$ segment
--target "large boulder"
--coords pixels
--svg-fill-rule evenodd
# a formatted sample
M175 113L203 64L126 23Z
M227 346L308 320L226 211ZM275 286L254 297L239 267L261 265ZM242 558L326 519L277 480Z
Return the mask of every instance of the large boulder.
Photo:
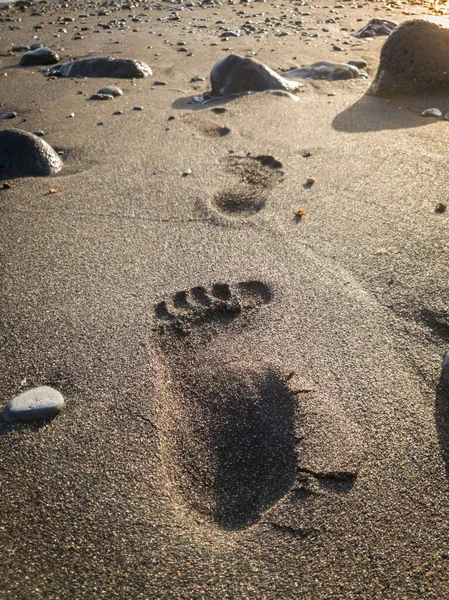
M244 58L234 54L230 54L219 60L213 67L210 74L211 85L213 94L217 96L226 96L248 92L258 92L268 90L282 90L288 92L296 92L302 86L296 82L286 79L265 65L251 58Z
M449 30L429 21L421 20L412 20L404 23L397 28L386 41L382 49L378 71L370 90L372 94L383 96L395 94L416 94L439 91L449 89Z
M361 38L368 38L379 36L389 36L398 25L396 22L384 19L377 18L373 18L364 27L354 34L354 37Z
M127 59L104 57L96 57L92 58L76 60L53 67L47 71L47 75L55 75L65 77L85 77L98 78L102 77L117 78L142 78L152 74L150 67L144 63L135 60Z
M4 179L13 177L34 176L47 176L52 175L60 171L63 164L59 156L51 146L39 137L30 133L24 131L13 129L7 129L0 132L0 179Z
M330 80L345 80L365 76L359 69L351 65L343 63L335 63L327 61L320 61L309 65L284 73L285 76L290 78L305 79Z
M49 48L41 47L23 54L20 60L20 66L27 66L51 65L59 62L60 58L58 54Z

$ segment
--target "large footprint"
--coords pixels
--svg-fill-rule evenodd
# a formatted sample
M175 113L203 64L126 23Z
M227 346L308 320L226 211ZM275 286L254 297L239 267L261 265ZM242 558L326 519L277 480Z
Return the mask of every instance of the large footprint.
M174 504L183 513L202 518L224 530L241 530L257 522L267 510L288 494L297 495L303 487L347 492L355 482L355 474L334 450L346 433L340 430L337 405L332 405L332 424L322 433L322 417L314 399L314 391L306 386L292 373L275 366L264 357L258 357L257 348L244 348L239 345L240 334L254 312L261 310L274 298L269 286L259 281L248 281L234 285L216 284L209 290L199 287L177 293L169 300L156 304L153 325L157 354L158 430L164 477ZM307 438L308 429L321 439L327 449L314 461Z

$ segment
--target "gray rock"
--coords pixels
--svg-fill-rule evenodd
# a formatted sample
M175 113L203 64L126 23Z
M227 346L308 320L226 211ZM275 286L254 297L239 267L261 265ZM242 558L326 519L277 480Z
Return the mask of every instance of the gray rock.
M21 45L15 45L12 47L12 51L15 52L26 52L30 50L30 48L29 46Z
M10 423L20 421L32 421L51 418L57 415L63 408L65 403L62 395L56 390L47 386L41 386L29 390L15 397L7 403L2 413L3 420Z
M288 92L297 92L302 85L294 81L291 81L283 77L265 65L254 59L250 58L244 58L234 54L230 54L219 60L213 67L210 75L212 91L216 96L225 96L250 92L256 92L268 90L282 90Z
M114 96L110 94L99 93L95 93L90 96L90 100L98 100L102 101L109 100L113 100L114 98Z
M43 45L39 43L35 43L30 46L30 50L32 50L32 51L43 47Z
M122 89L116 86L108 86L102 88L95 93L99 94L103 94L112 96L116 97L122 95L123 95L123 93Z
M359 69L363 69L363 68L367 67L367 62L362 60L351 60L347 62L349 65L354 66Z
M15 118L17 115L17 113L15 112L9 112L0 116L0 120L7 120Z
M137 106L133 106L133 110L136 111L143 111L143 106L135 105Z
M52 147L44 140L30 133L15 129L7 129L0 132L0 180L13 177L34 176L48 176L56 173L60 171L63 163L58 155Z
M90 77L95 78L100 77L123 78L142 78L152 74L150 67L144 63L129 59L119 59L103 57L93 57L95 58L76 60L53 67L47 71L47 75L58 75L64 77Z
M375 18L370 20L368 24L354 34L354 37L361 38L373 37L380 36L389 36L398 25L397 23L389 20L383 19Z
M303 79L334 80L345 80L359 77L361 73L357 67L342 63L335 63L327 61L320 61L301 68L286 72L285 76L295 79Z
M436 24L425 20L408 21L397 27L382 47L379 68L370 90L373 95L388 96L394 94L409 94L409 95L448 90L449 86L449 29L443 28Z
M441 118L443 115L442 111L436 108L429 108L422 112L422 116L426 117Z
M20 60L20 66L38 66L49 65L57 63L60 59L59 55L55 52L48 48L43 47L24 53Z

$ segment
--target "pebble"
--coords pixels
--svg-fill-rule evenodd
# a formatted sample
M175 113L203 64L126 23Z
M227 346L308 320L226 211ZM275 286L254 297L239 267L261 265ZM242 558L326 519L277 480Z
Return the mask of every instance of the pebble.
M144 107L143 109L143 106L134 106L133 109L135 111L143 111Z
M57 63L60 59L59 55L55 52L48 48L43 47L24 53L20 60L20 66L30 66L49 65Z
M128 59L100 57L76 60L53 67L47 71L47 75L54 75L71 78L76 77L100 77L123 78L129 79L134 78L142 78L152 74L150 67L144 63L137 61Z
M15 118L17 115L17 113L15 112L10 112L6 113L1 116L0 115L0 120L6 120Z
M443 115L442 111L436 108L429 108L422 112L422 116L426 117L441 118Z
M156 80L158 81L154 81L153 85L158 86L163 86L167 85L167 82L165 81Z
M192 174L192 170L190 167L188 168L183 171L183 176L187 176L191 174Z
M123 93L122 89L116 86L108 86L102 88L95 93L97 94L101 94L114 96L115 97L123 95Z
M367 67L367 62L362 60L351 60L347 62L349 65L354 66L359 69L363 69L363 68Z
M437 203L435 207L435 212L439 213L443 213L447 211L447 204L443 202L439 202L441 203Z
M60 413L65 404L63 396L56 390L47 386L41 386L29 390L18 395L8 402L2 413L3 420L10 423L20 421L32 421L51 418Z
M109 94L99 93L95 93L90 96L90 100L100 100L102 101L106 100L110 100L114 99L114 96Z

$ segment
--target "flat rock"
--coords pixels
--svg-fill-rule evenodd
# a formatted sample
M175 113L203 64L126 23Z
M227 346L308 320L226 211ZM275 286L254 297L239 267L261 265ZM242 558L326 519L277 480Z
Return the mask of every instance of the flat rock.
M76 60L53 67L47 71L47 75L56 75L64 77L87 77L98 78L102 77L121 78L142 78L152 74L150 67L144 63L129 59L101 57L93 57L95 58Z
M41 66L54 64L59 62L60 58L58 54L52 50L45 47L41 47L23 54L20 60L20 66Z
M15 397L7 403L2 413L3 420L7 422L28 421L32 421L51 418L57 415L63 408L65 403L62 395L56 390L47 386L41 386L26 391Z
M4 113L4 114L0 116L0 120L7 120L15 118L17 115L17 113L15 112L7 112L9 113Z
M397 94L421 94L431 92L443 91L449 89L449 29L443 28L436 24L425 20L412 20L404 23L397 28L386 41L382 48L378 71L370 89L372 94L382 96Z
M102 88L95 93L97 94L108 95L116 97L122 95L123 95L123 93L122 89L116 86L108 86Z
M301 85L294 81L290 81L277 73L267 66L252 58L244 58L234 54L230 54L219 60L213 67L210 74L211 85L213 94L217 96L225 96L250 92L258 92L268 90L282 90L288 92L294 92L298 91Z
M384 19L377 18L373 18L364 27L354 34L354 37L360 38L364 38L380 36L389 36L398 25L396 22Z
M48 176L58 173L61 169L63 164L59 156L51 146L45 141L39 137L27 132L15 129L6 129L0 132L0 180L5 178L29 176Z
M359 77L361 73L357 67L343 63L335 63L327 61L321 61L287 72L284 74L289 78L325 80L345 80Z

